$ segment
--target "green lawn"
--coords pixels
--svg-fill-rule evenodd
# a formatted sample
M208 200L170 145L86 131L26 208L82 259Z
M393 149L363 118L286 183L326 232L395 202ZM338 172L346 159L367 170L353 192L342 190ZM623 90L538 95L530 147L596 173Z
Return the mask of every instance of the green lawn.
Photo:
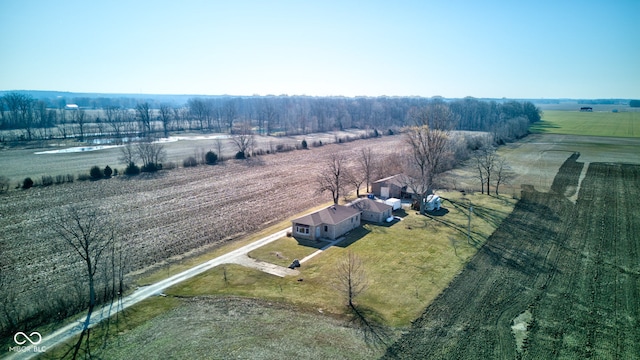
M466 243L467 215L464 204L467 200L458 193L454 192L442 195L455 201L456 205L446 201L442 204L446 209L441 216L429 217L419 215L410 210L403 219L390 225L367 224L349 234L345 240L302 265L299 276L281 278L237 265L221 266L168 289L165 293L176 296L223 295L237 295L291 303L308 309L342 315L345 309L345 301L341 293L332 286L336 265L350 250L360 257L366 269L369 284L368 288L356 301L386 325L395 326L408 326L460 271L477 249L512 210L515 200L504 197L499 198L480 195L468 196L474 207L471 244ZM252 254L263 260L273 257L275 252L287 257L295 256L299 258L316 250L313 246L305 250L292 239L281 239L266 249ZM291 261L277 258L273 262L287 263ZM292 248L302 252L293 255Z
M567 134L578 135L620 137L629 137L640 138L640 112L589 112L548 110L543 113L542 121L535 124L531 127L531 131L535 133Z

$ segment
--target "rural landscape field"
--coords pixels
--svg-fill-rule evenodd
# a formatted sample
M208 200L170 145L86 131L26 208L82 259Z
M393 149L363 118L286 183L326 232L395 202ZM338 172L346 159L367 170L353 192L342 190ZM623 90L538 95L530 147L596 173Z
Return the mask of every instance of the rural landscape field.
M391 224L366 223L337 243L283 237L246 254L248 260L221 265L183 281L97 325L86 348L102 358L124 358L133 352L144 358L171 357L208 357L273 358L284 354L300 358L562 358L631 358L638 353L639 275L637 247L640 214L634 205L640 198L640 136L634 132L640 113L589 113L572 110L552 110L531 126L531 134L498 147L496 154L509 164L510 177L501 187L500 194L480 192L477 158L469 147L488 133L449 132L456 153L468 150L467 157L436 177L432 185L442 200L443 211L423 214L404 203ZM3 272L4 319L29 323L45 335L72 320L84 301L81 263L59 238L59 219L69 208L93 209L108 221L118 244L122 296L291 226L290 219L330 204L330 198L318 191L315 178L326 169L327 159L342 156L353 164L367 150L377 157L376 179L395 173L406 160L410 130L398 129L399 134L371 136L371 129L277 137L255 135L255 149L285 149L232 161L235 147L229 135L199 136L162 144L173 161L215 148L228 159L215 165L185 166L133 176L120 175L109 178L5 190L0 208ZM86 171L89 164L119 164L122 146L79 153L44 153L49 143L41 141L24 147L17 143L3 149L2 165L15 179L29 175ZM343 258L354 255L363 263L367 280L353 307L345 307L344 295L335 285L335 272ZM267 263L284 269L295 259L309 258L293 275L280 277L246 265L248 261ZM68 357L77 340L71 338L40 355L44 358ZM24 272L21 283L6 282L12 271ZM115 269L96 281L107 287ZM608 122L605 128L592 125L593 115ZM356 197L353 187L340 202ZM108 289L98 291L108 303ZM11 349L14 338L2 342ZM47 315L55 321L41 321Z

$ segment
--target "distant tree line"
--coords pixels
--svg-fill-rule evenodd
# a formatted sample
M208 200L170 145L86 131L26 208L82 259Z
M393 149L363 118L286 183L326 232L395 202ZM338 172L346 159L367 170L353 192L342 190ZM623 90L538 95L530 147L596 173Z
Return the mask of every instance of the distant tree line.
M436 105L447 108L453 114L454 124L453 129L494 132L499 140L509 141L524 135L529 124L540 120L541 111L530 101L488 101L471 98L448 100L440 98L396 97L359 97L353 98L335 97L279 96L227 97L192 97L181 107L149 101L139 101L135 103L118 98L109 100L105 98L94 99L99 107L87 108L80 103L78 108L65 108L66 102L50 99L38 100L25 93L13 92L0 96L0 130L19 130L18 135L4 140L26 140L60 138L75 138L81 141L91 138L108 137L119 141L126 138L168 137L171 133L188 131L238 133L249 127L253 133L264 135L291 135L349 129L395 129L412 125L411 110Z

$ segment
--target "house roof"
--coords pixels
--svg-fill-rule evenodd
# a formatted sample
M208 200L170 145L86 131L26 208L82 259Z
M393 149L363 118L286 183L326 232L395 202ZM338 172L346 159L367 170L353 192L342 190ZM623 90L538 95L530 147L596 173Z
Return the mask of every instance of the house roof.
M367 198L361 198L356 200L350 204L351 207L362 211L369 211L378 213L382 213L388 210L392 209L392 206L384 203Z
M334 225L339 223L360 213L362 211L347 206L333 205L329 207L293 220L294 223L312 226L315 226L323 224Z
M407 185L406 175L402 174L395 174L397 175L390 176L373 182L374 184L379 183L386 183L395 185L402 188L403 187Z

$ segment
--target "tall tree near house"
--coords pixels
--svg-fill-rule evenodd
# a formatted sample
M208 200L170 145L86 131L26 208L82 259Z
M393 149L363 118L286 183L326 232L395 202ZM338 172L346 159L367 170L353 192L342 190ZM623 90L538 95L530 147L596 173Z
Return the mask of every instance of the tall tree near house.
M164 137L168 137L169 132L169 128L172 117L172 108L168 105L163 103L160 107L159 112L159 116L163 127Z
M136 104L136 114L138 119L140 123L141 132L143 133L143 137L149 136L151 133L151 111L150 106L148 102L145 102Z
M345 157L342 154L332 153L326 161L324 166L317 178L318 192L323 193L327 191L331 193L334 204L338 204L340 196L346 191L348 182L347 161Z
M446 132L439 130L434 130L425 125L418 127L413 127L408 130L405 136L405 140L409 148L409 159L406 171L407 185L418 198L420 205L420 212L424 214L427 196L430 195L435 177L441 170L443 165L451 154L449 147L449 137Z
M405 141L409 148L409 159L406 171L407 186L419 197L420 211L424 215L427 196L431 193L434 179L443 169L444 165L452 155L450 147L450 131L455 127L456 117L450 110L446 104L439 102L434 102L422 107L415 107L410 110L408 115L415 125L408 130L405 136Z
M83 325L83 329L77 342L64 356L68 356L73 350L72 359L77 358L84 342L85 357L91 357L90 340L90 318L97 303L96 282L96 276L103 256L107 255L107 250L114 241L114 228L103 215L94 209L82 209L75 207L69 207L64 213L58 214L54 217L52 225L53 229L60 238L63 245L72 250L83 263L87 280L88 300L87 314Z
M359 166L356 166L345 169L346 173L346 181L353 186L356 190L356 197L360 197L360 188L366 180L365 174L364 174Z
M231 139L236 146L238 150L237 154L243 154L240 158L244 158L248 155L248 151L255 146L255 137L252 130L251 126L249 122L241 123L237 134L234 135Z

